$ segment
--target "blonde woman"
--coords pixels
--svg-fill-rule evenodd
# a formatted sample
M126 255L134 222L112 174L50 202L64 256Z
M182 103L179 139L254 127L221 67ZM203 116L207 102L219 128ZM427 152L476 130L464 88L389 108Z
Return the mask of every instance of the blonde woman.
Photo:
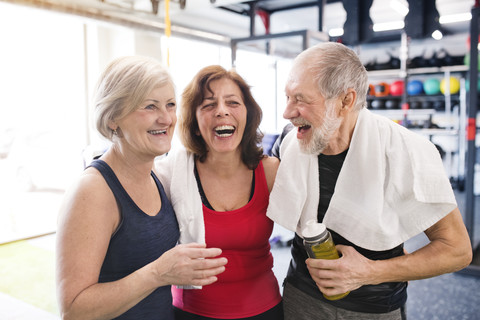
M152 170L155 157L169 151L176 121L176 102L173 82L163 67L154 59L134 56L116 59L105 70L98 83L95 100L96 125L99 132L112 141L111 147L88 167L68 192L61 210L57 236L57 290L62 319L163 319L174 320L170 284L206 286L216 281L216 276L224 270L225 258L214 258L221 253L221 249L206 249L202 244L189 244L176 246L179 236L178 224L172 207L161 184Z

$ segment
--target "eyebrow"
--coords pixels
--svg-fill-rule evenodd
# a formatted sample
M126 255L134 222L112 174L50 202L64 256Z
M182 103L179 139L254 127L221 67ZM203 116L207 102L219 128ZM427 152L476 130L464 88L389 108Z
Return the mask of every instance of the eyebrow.
M205 101L215 101L219 98L214 96L208 96L210 97L206 97L202 100ZM236 98L240 99L241 98L234 94L230 94L222 97L222 98L226 99L234 97L235 98Z
M239 97L235 94L230 94L226 96L223 97L225 98L237 97L235 98Z
M238 97L237 95L232 93L233 94L229 94L221 97L223 98ZM217 99L218 97L212 95L212 96L205 97L204 99Z
M151 101L149 102L158 103L156 104L160 103L160 101L155 99L149 98L148 98L144 100L146 102ZM168 102L175 101L175 98L171 97L173 98L170 98L166 101Z
M307 100L307 98L304 94L300 93L296 93L295 95L294 93L294 98L297 100Z

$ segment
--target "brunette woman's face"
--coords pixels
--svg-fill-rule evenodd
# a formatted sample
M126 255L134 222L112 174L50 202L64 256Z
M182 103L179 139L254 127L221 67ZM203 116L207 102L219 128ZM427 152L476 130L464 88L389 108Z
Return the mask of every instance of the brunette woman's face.
M206 143L209 154L210 153L241 152L240 146L245 129L247 118L247 109L244 103L243 96L239 87L235 82L227 78L215 80L210 83L211 92L206 89L204 93L205 99L196 109L196 117L199 128L199 133Z

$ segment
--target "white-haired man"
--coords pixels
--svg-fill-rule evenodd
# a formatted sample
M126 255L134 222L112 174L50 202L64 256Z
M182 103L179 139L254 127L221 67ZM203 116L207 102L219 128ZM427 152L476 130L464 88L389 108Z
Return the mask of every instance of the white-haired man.
M292 247L292 259L285 283L284 298L285 319L406 319L405 309L407 281L431 277L458 270L468 265L473 257L469 238L438 151L431 142L386 118L372 113L365 108L368 85L367 73L355 52L340 43L321 43L304 51L294 61L286 85L287 106L283 115L296 127L284 137L276 154L281 160L267 215L273 220L296 233ZM341 256L338 260L309 259L303 246L301 232L307 221L313 219L323 222L331 232ZM431 240L427 245L411 253L404 253L403 242L422 232ZM326 300L322 294L335 295L350 291L345 298L334 301Z

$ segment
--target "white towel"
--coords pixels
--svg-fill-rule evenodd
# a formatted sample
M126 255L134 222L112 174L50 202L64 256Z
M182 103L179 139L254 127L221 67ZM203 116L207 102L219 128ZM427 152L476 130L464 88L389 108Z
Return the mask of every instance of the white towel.
M205 244L205 228L204 224L202 203L194 173L194 157L182 146L170 151L167 156L160 158L155 161L155 171L164 188L166 193L172 204L178 221L180 234L179 243L190 243L194 242L198 243ZM180 289L202 289L202 286L185 285L176 287Z
M194 173L194 157L182 147L178 148L169 152L167 156L155 161L155 171L164 188L168 198L169 198L175 211L180 230L180 236L179 243L189 243L193 242L205 244L205 232L202 203Z
M386 118L372 113L364 108L359 114L349 150L338 178L333 196L323 221L327 227L338 233L351 242L366 249L379 251L391 249L430 227L457 207L455 197L438 151L432 143L422 136L416 134ZM302 226L309 220L317 218L319 195L318 156L301 154L294 130L285 137L280 149L281 161L274 186L271 193L267 216L284 227L301 235Z

